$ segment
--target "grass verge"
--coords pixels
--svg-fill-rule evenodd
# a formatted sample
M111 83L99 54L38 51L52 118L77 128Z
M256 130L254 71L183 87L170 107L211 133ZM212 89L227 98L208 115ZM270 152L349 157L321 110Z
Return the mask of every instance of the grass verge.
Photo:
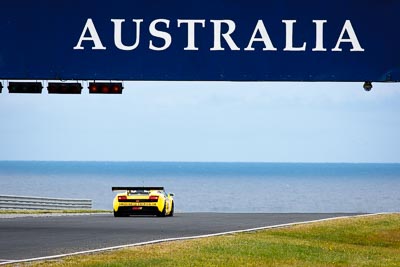
M91 210L0 210L0 215L5 214L63 214L82 213L111 213L111 211L109 210L93 210L89 209Z
M29 266L400 266L400 214L388 214L365 217L342 219L296 226L280 229L267 230L186 241L181 241L138 247L88 255L68 257L56 260L29 263Z

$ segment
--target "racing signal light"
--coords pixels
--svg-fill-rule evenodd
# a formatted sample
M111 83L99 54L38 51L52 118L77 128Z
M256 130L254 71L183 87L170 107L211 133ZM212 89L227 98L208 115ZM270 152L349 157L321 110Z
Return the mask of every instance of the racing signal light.
M92 82L90 83L89 84L89 93L92 94L122 94L122 90L123 88L122 83L98 83Z
M81 84L79 83L48 83L48 93L51 94L81 94L82 88Z
M10 82L8 86L9 92L10 93L34 93L41 94L42 90L43 87L41 82Z

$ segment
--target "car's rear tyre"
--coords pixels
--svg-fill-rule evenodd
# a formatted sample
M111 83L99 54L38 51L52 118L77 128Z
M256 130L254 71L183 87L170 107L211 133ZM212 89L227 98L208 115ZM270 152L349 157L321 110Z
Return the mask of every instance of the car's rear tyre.
M166 203L164 203L164 207L162 211L157 214L158 217L165 217L166 215Z
M172 201L172 205L170 213L168 216L172 217L174 214L174 204Z
M115 218L116 217L122 217L122 216L120 212L114 210L113 213Z

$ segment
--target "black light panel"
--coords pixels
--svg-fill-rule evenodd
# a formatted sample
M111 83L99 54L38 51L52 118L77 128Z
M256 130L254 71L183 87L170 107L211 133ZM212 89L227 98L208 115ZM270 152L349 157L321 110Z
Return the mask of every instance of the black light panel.
M92 94L122 94L122 92L123 88L122 83L98 83L92 82L90 83L89 84L89 93Z
M43 87L41 82L9 82L8 89L9 89L9 93L34 93L41 94L42 90Z
M48 93L51 94L81 94L82 88L81 84L79 83L62 83L50 82L52 83L48 83Z

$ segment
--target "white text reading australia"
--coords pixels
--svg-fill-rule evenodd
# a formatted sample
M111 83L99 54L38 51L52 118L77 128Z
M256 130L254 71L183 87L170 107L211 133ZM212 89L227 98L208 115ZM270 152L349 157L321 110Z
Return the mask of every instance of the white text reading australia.
M364 50L360 43L356 33L350 20L345 20L343 24L339 26L341 30L337 37L335 44L329 44L329 50L324 42L324 26L328 20L312 20L309 25L315 28L315 42L313 42L311 48L309 44L301 41L301 32L295 34L295 28L296 20L282 20L283 28L285 32L285 47L279 48L274 45L274 36L270 36L266 26L262 20L258 20L255 24L254 28L248 32L248 41L246 47L239 47L233 37L236 27L235 21L227 19L221 20L187 19L178 19L172 23L169 19L157 19L150 22L147 30L150 35L148 43L144 44L149 50L160 51L167 50L171 45L173 41L173 37L168 30L173 27L182 28L184 33L187 37L186 45L182 46L182 50L195 51L206 49L210 51L221 51L228 50L237 51L241 50L248 51L255 51L256 49L264 51L276 51L280 49L284 51L295 51L299 52L309 50L319 52L331 51L342 52L342 43L350 43L349 51L354 52L363 52ZM110 19L114 26L114 44L117 49L125 51L132 51L139 47L141 38L143 19L133 19L128 23L131 25L125 25L123 29L134 29L136 34L135 39L128 44L122 42L122 24L125 23L125 19ZM83 50L90 47L93 50L106 50L101 38L92 19L88 18L84 26L78 41L73 48L75 50ZM210 47L200 47L196 42L196 32L207 26L212 27L213 33L213 45ZM296 43L301 43L301 45L294 46L294 39L296 35ZM255 48L254 43L262 44ZM155 44L156 39L162 41ZM160 26L167 30L160 30ZM175 30L174 34L178 34Z

